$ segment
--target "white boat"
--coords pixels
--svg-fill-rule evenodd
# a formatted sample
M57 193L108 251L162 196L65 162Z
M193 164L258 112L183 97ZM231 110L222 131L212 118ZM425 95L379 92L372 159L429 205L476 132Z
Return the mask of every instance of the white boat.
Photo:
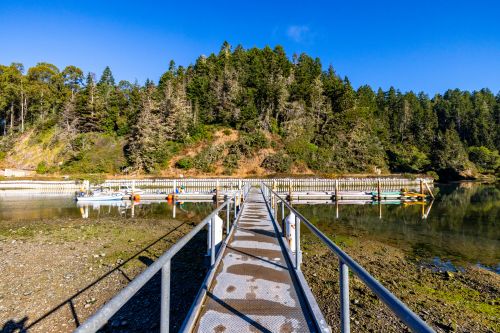
M119 190L119 191L124 193L127 195L132 195L132 193L134 194L141 195L145 193L142 189L135 187L137 188L132 189L132 187L127 185L120 185Z
M101 201L111 201L122 200L123 196L126 195L122 192L120 192L105 190L95 190L89 195L78 196L77 195L76 200L80 202Z
M76 204L78 208L85 207L90 207L94 209L94 210L99 208L110 207L123 207L128 208L130 205L130 201L126 200L100 200L88 201L82 200L84 201L78 201Z

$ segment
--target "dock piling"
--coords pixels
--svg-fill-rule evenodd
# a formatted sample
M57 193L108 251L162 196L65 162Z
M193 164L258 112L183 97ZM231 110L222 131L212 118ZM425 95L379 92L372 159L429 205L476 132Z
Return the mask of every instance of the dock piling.
M300 271L301 259L300 240L300 219L296 214L295 217L295 268Z
M427 189L428 190L430 195L431 195L432 199L435 199L435 196L434 196L432 191L428 185L427 182L424 182L425 185Z
M377 182L377 187L378 197L378 201L381 201L381 185L380 178Z

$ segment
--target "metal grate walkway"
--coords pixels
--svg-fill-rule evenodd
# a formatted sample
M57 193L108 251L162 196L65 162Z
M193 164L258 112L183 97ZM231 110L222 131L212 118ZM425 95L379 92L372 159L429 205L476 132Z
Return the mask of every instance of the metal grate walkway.
M195 325L194 332L222 332L226 333L235 332L239 333L250 332L278 332L282 333L314 331L312 318L309 314L303 299L299 294L297 285L292 275L293 268L286 261L274 227L262 195L259 190L254 188L250 192L245 204L239 221L232 237L229 241L210 287Z

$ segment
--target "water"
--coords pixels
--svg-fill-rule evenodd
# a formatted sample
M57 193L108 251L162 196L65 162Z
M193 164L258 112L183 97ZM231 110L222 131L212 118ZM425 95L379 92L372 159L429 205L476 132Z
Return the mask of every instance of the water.
M467 264L476 264L500 273L500 184L492 185L473 183L460 183L447 185L437 185L434 190L436 198L431 205L398 205L394 204L380 205L371 203L362 205L338 205L338 217L336 204L302 205L294 206L308 219L326 233L343 236L359 236L359 240L365 239L373 239L402 249L412 258L422 259L432 265L442 269L453 270L459 269ZM428 218L421 218L426 214Z
M338 205L338 219L336 204L302 205L295 205L304 215L328 234L349 236L354 235L364 238L377 240L402 249L411 257L427 260L431 264L446 269L453 270L470 263L480 265L500 273L500 184L492 185L473 183L460 183L448 185L437 185L434 190L436 197L431 206L386 204ZM8 194L0 192L0 222L19 225L29 222L46 220L117 218L131 219L135 218L154 219L174 218L183 221L199 222L215 208L212 202L194 203L190 202L173 204L165 202L141 202L133 205L128 200L108 203L91 203L79 204L70 196L23 196ZM421 214L428 215L423 219Z
M166 218L184 221L191 220L196 223L207 216L214 208L214 204L210 202L178 202L174 204L164 201L143 201L135 203L128 201L117 201L84 203L76 202L73 196L67 195L43 195L22 196L4 193L0 198L0 223L6 222L20 226L25 223L47 220L84 219L117 218L131 219L135 218L148 219L161 219Z

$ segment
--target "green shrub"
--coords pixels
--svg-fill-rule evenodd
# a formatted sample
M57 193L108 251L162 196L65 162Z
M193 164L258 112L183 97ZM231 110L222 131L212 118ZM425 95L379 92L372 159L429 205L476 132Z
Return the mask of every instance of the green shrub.
M469 147L468 151L469 159L477 166L479 171L483 173L494 173L499 170L500 166L500 156L497 150L491 150L483 146L479 147L472 146L474 147Z
M231 134L231 130L228 129L224 129L223 132L224 135L229 136Z
M251 133L255 131L259 131L260 125L258 119L252 119L247 121L246 121L242 124L241 129L246 132L249 133Z
M259 110L257 108L254 104L250 102L250 103L246 104L242 107L240 117L244 128L254 127L255 123L256 123L255 119L257 118L259 114ZM251 102L254 99L250 99Z
M431 157L433 169L437 172L441 181L449 181L474 178L477 171L477 167L469 159L466 149L460 139L459 135L455 129L449 129L444 132L439 132L436 136L431 153Z
M131 132L130 121L127 117L123 116L119 116L116 120L116 125L117 129L116 130L116 134L119 136L124 136L130 133Z
M187 170L192 168L193 166L193 159L189 157L185 157L180 159L175 163L176 168L183 169Z
M0 136L0 160L4 159L7 155L7 152L11 151L14 146L17 139L17 137L13 135L8 135L10 136Z
M204 125L200 125L196 127L194 127L190 132L190 136L188 140L187 138L187 143L195 143L200 141L205 140L211 141L213 138L213 134L214 128L210 126Z
M269 147L269 142L266 137L262 131L256 130L258 131L252 132L254 133L245 134L241 139L247 144L251 147L257 149L261 149Z
M438 179L439 181L439 175L434 171L429 171L425 173L427 174L426 175L432 178L437 181Z
M298 159L306 162L310 161L314 153L318 152L318 146L315 145L306 140L301 138L298 138L294 140L286 143L286 149L289 155L296 159Z
M332 160L332 153L331 149L323 148L318 148L315 152L311 154L310 158L306 162L308 167L314 170L319 171L327 172L336 171L336 170L332 165L331 158Z
M181 145L180 143L171 141L166 141L157 152L156 157L158 164L159 167L166 167L171 158L173 157L180 151Z
M73 156L65 162L61 169L65 172L72 173L116 173L122 170L126 165L126 160L124 154L124 140L111 136L94 133L87 133L80 135L72 141L72 145L74 152ZM161 156L155 156L155 158L165 158L166 153L162 151Z
M234 142L228 143L228 154L231 155L235 155L239 157L241 156L245 156L249 157L253 155L253 149L244 142L244 141L239 140Z
M263 133L259 131L251 134L244 134L236 141L228 143L228 154L236 155L238 159L242 156L250 157L254 155L260 149L269 147L269 142Z
M44 174L48 172L49 168L46 162L44 161L43 161L39 163L38 164L36 168L36 172L39 174Z
M239 164L240 156L237 154L227 154L224 159L223 161L223 165L225 169L225 173L227 174L231 174L235 171L234 170L238 168Z
M278 134L279 132L279 127L278 122L275 117L270 119L270 125L269 123L270 128L270 132L274 134Z
M287 155L281 152L275 154L266 156L260 166L272 172L281 173L285 173L290 171L292 164L292 159Z
M425 171L429 167L431 162L429 158L425 153L421 151L416 147L411 145L409 146L398 145L390 148L387 152L389 159L389 166L392 171L399 172L408 172L412 173Z
M197 169L201 170L205 172L209 172L213 171L216 163L223 158L224 154L224 149L225 149L224 145L219 145L217 146L211 146L207 149L203 150L193 158L193 166Z

